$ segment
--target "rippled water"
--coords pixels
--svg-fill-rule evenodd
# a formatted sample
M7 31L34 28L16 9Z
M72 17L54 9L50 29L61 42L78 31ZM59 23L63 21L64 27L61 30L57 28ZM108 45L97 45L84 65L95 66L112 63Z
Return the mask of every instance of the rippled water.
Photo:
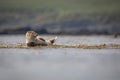
M28 49L14 48L0 48L0 80L119 80L120 78L120 49L85 49L67 48L43 48L38 49L32 48ZM116 39L111 36L58 36L58 39L56 43L54 44L65 45L76 45L85 44L89 45L110 44L120 44L120 38L116 38ZM25 43L25 36L23 35L3 35L1 36L0 37L0 44L12 44ZM48 38L53 37L55 36L44 36L44 38Z

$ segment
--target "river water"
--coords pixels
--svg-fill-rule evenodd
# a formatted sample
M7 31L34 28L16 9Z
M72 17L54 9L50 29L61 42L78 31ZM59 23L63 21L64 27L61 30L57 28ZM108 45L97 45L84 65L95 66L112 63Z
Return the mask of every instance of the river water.
M70 48L42 48L38 49L32 48L28 49L22 48L0 48L0 80L119 80L120 78L120 49L88 49ZM91 45L110 44L120 44L120 38L114 38L111 36L58 36L58 39L55 44L64 45L74 45L74 46L83 44L87 45ZM1 35L0 38L0 43L1 45L6 44L11 44L15 45L20 43L25 44L25 36L23 35ZM51 35L47 36L48 35L43 35L43 37L47 39L48 38L55 37L55 35Z

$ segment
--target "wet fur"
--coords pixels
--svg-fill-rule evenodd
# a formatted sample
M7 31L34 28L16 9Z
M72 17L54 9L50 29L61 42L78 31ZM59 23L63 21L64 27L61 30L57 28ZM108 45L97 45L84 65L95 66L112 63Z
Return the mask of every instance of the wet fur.
M44 46L53 45L53 44L57 38L57 37L46 40L42 38L39 34L33 31L28 31L26 34L26 42L27 46Z

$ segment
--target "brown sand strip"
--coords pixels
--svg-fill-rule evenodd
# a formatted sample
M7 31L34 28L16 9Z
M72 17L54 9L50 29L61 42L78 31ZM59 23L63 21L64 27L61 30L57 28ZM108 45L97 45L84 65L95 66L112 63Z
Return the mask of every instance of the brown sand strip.
M32 48L35 49L48 48L73 48L86 49L120 49L120 44L109 44L95 45L85 45L73 46L63 45L59 45L45 46L40 46L32 47L28 47L24 45L20 44L22 45L0 45L0 48L15 48L28 49Z

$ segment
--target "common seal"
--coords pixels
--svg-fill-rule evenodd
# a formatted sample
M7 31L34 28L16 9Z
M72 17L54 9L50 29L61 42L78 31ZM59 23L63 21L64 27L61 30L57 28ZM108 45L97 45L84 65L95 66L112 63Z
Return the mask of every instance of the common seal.
M39 34L34 31L27 31L26 34L26 42L27 46L40 46L38 45L43 46L54 45L52 44L56 41L57 37L46 40L39 35Z

